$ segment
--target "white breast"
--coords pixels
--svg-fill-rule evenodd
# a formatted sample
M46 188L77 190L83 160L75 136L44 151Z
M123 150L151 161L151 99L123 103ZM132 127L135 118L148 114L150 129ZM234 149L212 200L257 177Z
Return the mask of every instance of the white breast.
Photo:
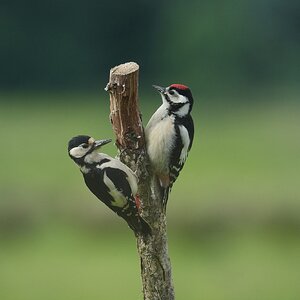
M147 151L153 168L156 173L163 173L161 174L169 173L169 165L171 149L174 147L174 138L175 134L174 121L174 116L167 116L162 119L152 118L147 126L145 131L147 147Z

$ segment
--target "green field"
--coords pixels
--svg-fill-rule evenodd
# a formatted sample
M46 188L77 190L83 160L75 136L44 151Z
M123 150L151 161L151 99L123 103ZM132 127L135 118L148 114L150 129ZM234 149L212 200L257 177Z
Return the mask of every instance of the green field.
M29 236L17 239L14 243L7 241L1 246L0 255L1 268L0 273L1 284L0 297L7 300L31 299L142 299L139 275L139 264L136 253L134 238L126 232L122 230L123 235L117 234L110 236L104 233L92 234L57 228L33 236ZM300 260L299 256L300 240L293 237L282 238L244 233L223 235L214 235L204 238L200 236L187 236L183 234L175 234L170 227L170 254L172 258L174 279L176 290L177 299L206 299L210 300L241 299L262 299L267 300L298 299L300 292L299 281L300 271Z
M169 242L177 299L237 300L294 300L300 298L300 190L299 185L300 155L300 105L297 93L246 95L254 101L236 101L237 99L209 99L196 103L193 114L196 130L195 141L187 163L174 187L169 201L168 216ZM109 107L106 94L95 95L81 93L1 94L0 126L2 143L0 149L1 159L0 240L0 300L73 299L142 299L138 260L133 236L121 220L116 217L88 192L76 167L68 157L66 146L71 137L80 133L89 134L97 138L113 138L108 116ZM158 104L157 96L154 101L142 101L143 120L147 120ZM108 145L104 151L113 156L117 153L114 145Z

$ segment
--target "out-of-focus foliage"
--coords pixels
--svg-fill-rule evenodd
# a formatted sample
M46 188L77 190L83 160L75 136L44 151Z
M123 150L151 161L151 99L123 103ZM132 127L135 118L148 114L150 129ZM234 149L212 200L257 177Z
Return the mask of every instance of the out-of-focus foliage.
M286 98L288 105L284 106L277 99L281 99L283 94L272 95L273 102L260 100L265 98L256 94L255 101L247 105L229 101L217 107L209 104L197 105L193 113L196 127L196 135L194 145L187 162L171 193L168 210L168 231L177 298L223 300L234 299L237 294L240 299L295 299L300 292L298 283L300 262L299 256L300 246L299 234L300 224L299 156L300 142L298 138L300 107L292 94ZM1 141L0 154L2 158L0 178L1 183L0 220L0 298L8 300L69 299L95 298L112 299L142 299L140 290L139 265L133 235L122 220L114 215L90 193L84 185L80 172L67 155L66 143L71 136L82 133L104 138L113 136L108 119L108 98L86 94L50 93L46 95L18 93L14 95L0 94L6 101L2 105L0 115ZM157 105L153 102L143 101L141 106L146 121ZM116 151L113 145L109 145L102 150L114 156Z
M205 93L227 90L237 90L254 85L275 84L282 82L290 84L297 84L299 79L300 62L299 58L300 46L299 32L300 28L300 1L257 0L199 1L150 1L130 0L125 3L118 1L101 1L91 0L86 3L79 1L62 0L58 1L1 1L0 12L0 66L0 88L48 87L87 87L98 86L99 82L107 78L107 70L116 64L131 60L141 63L143 83L184 82Z

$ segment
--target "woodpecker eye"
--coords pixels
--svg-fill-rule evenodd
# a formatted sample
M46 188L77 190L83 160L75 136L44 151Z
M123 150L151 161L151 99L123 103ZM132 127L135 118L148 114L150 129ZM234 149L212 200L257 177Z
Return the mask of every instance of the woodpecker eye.
M174 90L169 90L169 94L172 95L176 94L175 93Z
M81 147L84 148L88 148L90 146L87 144L82 144Z

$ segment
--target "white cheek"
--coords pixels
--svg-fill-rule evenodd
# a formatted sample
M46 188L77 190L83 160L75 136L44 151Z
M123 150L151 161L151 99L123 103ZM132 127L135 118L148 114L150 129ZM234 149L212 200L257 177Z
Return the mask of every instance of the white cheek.
M187 102L187 100L185 96L181 95L174 95L172 96L171 94L170 98L172 102L177 103L183 103Z
M72 148L69 152L72 157L79 158L84 156L87 150L82 148L83 147L74 147L76 148Z

